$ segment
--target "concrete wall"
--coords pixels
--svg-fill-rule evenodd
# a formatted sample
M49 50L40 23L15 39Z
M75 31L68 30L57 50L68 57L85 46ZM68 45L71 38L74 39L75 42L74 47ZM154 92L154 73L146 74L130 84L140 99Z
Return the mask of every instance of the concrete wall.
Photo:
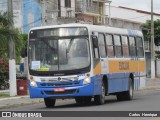
M37 27L41 26L42 23L41 18L41 4L37 1L39 0L28 0L30 1L26 0L23 0L22 5L23 5L22 9L23 19L23 27L22 25L23 29L23 33L28 33L29 30L33 27Z
M23 24L22 20L23 22L22 9L22 1L20 0L13 0L13 9L14 23L14 27L18 28L21 32L23 29Z
M141 24L139 23L134 22L126 20L115 18L111 18L111 26L114 27L123 28L130 29L141 30ZM104 24L108 25L108 18L106 18L106 23Z
M75 0L71 0L71 8L66 8L65 5L65 0L61 0L61 17L75 17Z
M159 58L156 62L156 76L160 78L160 60Z

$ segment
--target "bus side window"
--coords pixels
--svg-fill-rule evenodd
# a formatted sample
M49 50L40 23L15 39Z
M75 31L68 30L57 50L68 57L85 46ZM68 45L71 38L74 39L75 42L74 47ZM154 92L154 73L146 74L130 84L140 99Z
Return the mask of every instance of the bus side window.
M114 57L114 51L113 40L113 36L109 34L106 34L106 40L107 52L107 56L110 57Z
M98 43L98 38L94 35L90 37L92 37L93 53L94 57L95 58L99 58L99 54ZM96 43L96 41L97 41L97 42ZM98 45L95 45L96 44Z
M137 46L136 44L137 48L137 51L138 57L143 58L144 56L143 42L141 37L136 37L136 42Z
M136 57L137 56L136 53L136 49L135 38L133 37L129 37L129 43L130 47L129 45L130 49L130 56L132 57Z
M129 50L128 41L128 37L126 36L122 36L122 44L123 56L125 57L129 57Z
M115 48L114 46L115 50L115 53L116 57L122 57L122 49L121 42L120 35L114 35L114 42Z
M99 43L98 41L99 49L100 56L103 57L101 58L106 57L106 52L105 43L105 39L104 34L100 34L98 35L98 39Z

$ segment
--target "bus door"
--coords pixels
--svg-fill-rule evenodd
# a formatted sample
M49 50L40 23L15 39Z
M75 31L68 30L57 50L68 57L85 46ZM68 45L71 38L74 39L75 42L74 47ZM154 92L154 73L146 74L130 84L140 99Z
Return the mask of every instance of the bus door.
M106 47L105 39L105 35L101 33L99 33L98 36L98 43L99 47L98 45L99 49L100 58L101 66L101 74L104 74L102 75L107 74L107 60Z
M138 58L137 56L138 60L138 77L139 79L137 85L138 83L138 88L140 88L144 86L145 86L145 73L146 75L145 68L146 68L145 65L144 51L143 46L143 41L142 37L136 37L137 50L137 54Z

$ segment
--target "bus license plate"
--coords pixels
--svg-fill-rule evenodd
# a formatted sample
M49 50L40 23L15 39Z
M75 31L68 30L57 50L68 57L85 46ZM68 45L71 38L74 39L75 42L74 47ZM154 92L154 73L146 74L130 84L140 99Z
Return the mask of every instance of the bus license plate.
M55 87L54 92L64 92L66 90L63 88L56 88Z

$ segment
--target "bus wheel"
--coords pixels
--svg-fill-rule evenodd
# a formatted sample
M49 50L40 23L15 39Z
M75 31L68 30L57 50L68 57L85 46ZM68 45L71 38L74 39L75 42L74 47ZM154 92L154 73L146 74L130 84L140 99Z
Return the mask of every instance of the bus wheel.
M56 99L46 98L44 98L44 100L46 107L50 108L55 106Z
M94 96L94 101L96 105L101 105L105 103L105 87L103 82L102 85L102 93L103 94Z
M129 83L129 90L121 93L117 94L117 100L121 101L126 100L132 100L133 98L134 85L133 82L132 78L130 78Z

